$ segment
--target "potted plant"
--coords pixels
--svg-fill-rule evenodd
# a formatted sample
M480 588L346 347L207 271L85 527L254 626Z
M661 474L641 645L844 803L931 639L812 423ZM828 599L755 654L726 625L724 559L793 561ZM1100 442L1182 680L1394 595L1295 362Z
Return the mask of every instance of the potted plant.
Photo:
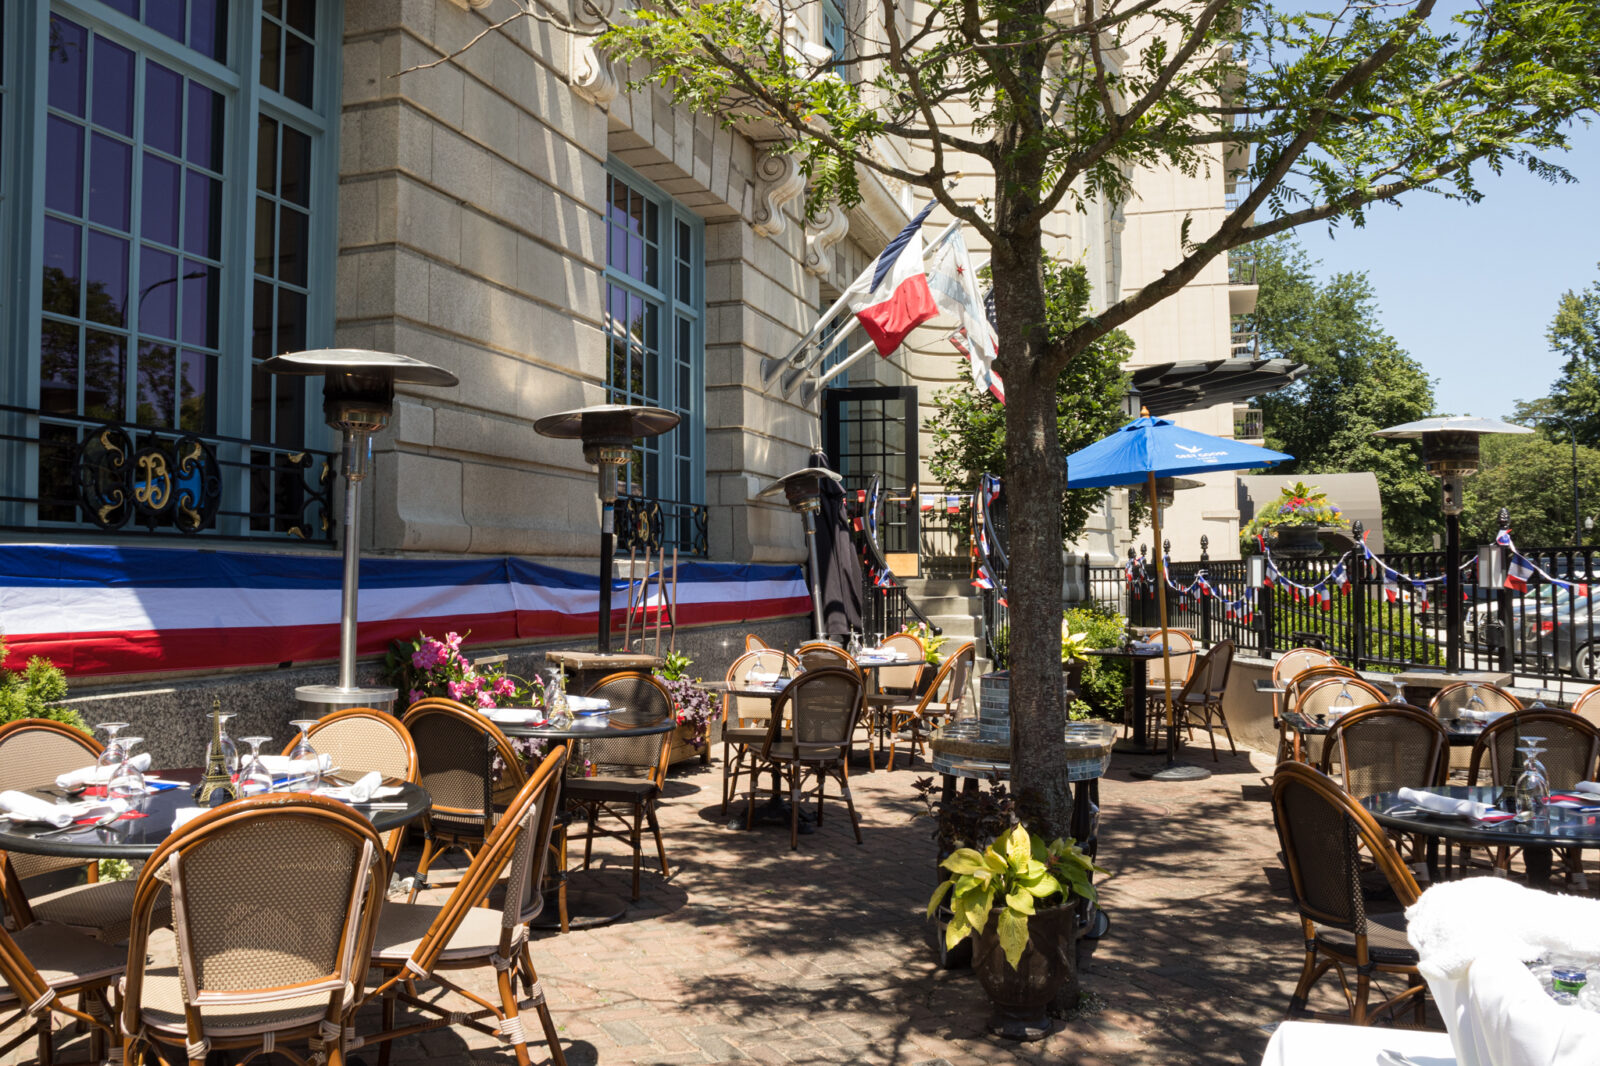
M1103 872L1073 844L1059 839L1048 843L1019 824L980 852L959 847L940 864L951 875L936 888L927 911L932 918L948 895L952 916L945 932L947 947L973 937L973 967L994 1008L988 1027L997 1035L1023 1040L1040 1039L1051 1030L1047 1009L1073 972L1077 929L1075 898L1096 899L1091 875Z
M670 650L664 658L663 665L655 671L655 676L662 681L674 699L677 727L673 735L670 763L675 764L698 754L703 764L709 763L708 727L714 708L713 697L699 685L700 679L687 677L687 667L693 663L686 655Z
M1064 612L1061 627L1061 661L1067 689L1071 692L1070 698L1074 698L1081 689L1083 673L1089 657L1085 652L1092 646L1088 630L1074 632L1069 616Z
M926 815L936 820L933 836L937 846L936 869L959 848L983 848L1015 824L1012 801L1005 784L991 779L987 788L975 787L959 790L935 786L933 776L914 781L913 786L924 803ZM954 944L947 943L946 931L952 915L947 901L938 903L934 916L937 922L935 944L939 965L946 969L962 969L971 965L972 949L970 941L964 940Z
M1322 553L1319 532L1344 530L1349 526L1340 508L1329 500L1325 492L1298 481L1280 490L1279 498L1264 505L1241 531L1241 541L1246 552L1256 550L1258 536L1265 538L1271 552L1288 557L1306 557Z

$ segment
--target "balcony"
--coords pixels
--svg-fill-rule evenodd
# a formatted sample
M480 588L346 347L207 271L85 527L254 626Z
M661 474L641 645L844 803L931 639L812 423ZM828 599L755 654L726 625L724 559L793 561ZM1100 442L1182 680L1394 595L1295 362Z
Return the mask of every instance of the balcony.
M1234 408L1234 430L1233 435L1236 440L1258 442L1264 440L1264 424L1263 413L1260 409L1237 404Z
M1230 314L1237 316L1250 314L1255 310L1258 294L1258 287L1256 277L1256 256L1249 246L1228 252L1227 268L1228 272Z
M1235 358L1258 358L1260 354L1259 336L1254 328L1253 320L1249 314L1234 314L1232 321L1230 339L1231 355Z

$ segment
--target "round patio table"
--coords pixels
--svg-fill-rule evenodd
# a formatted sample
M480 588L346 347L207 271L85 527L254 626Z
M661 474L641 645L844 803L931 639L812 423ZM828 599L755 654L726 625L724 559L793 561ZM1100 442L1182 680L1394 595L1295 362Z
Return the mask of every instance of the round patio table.
M1554 848L1600 849L1600 814L1586 814L1557 807L1546 808L1546 813L1529 823L1511 820L1489 823L1419 811L1396 792L1383 792L1359 800L1381 826L1424 836L1427 842L1427 864L1431 879L1438 881L1437 842L1442 839L1471 844L1522 848L1531 884L1549 883ZM1416 790L1494 805L1503 791L1499 786L1435 786Z
M575 728L577 722L567 727L496 721L496 725L506 736L559 742L578 741L602 737L608 739L658 735L672 731L677 723L670 716L646 726L616 726ZM628 910L628 901L617 895L583 888L569 888L566 903L568 929L586 929L608 924L621 918ZM556 889L546 889L546 904L541 913L531 924L537 928L560 928L561 918ZM564 815L565 776L557 800L557 811ZM558 883L570 880L569 873L564 868L557 873Z
M135 803L132 809L145 817L123 818L104 826L85 825L63 832L45 824L0 822L0 850L70 858L140 860L150 857L171 833L174 816L179 809L198 806L190 791L204 776L201 769L186 769L150 775L166 780L185 781L186 787L153 792ZM370 820L377 831L384 832L414 821L429 810L432 798L417 784L389 781L402 789L398 796L371 804L349 804ZM42 798L55 799L54 795L42 794Z
M1310 761L1303 758L1305 737L1326 737L1335 725L1326 715L1310 716L1288 710L1280 716L1280 723L1294 734L1291 749L1291 758L1296 761ZM1447 744L1451 747L1472 747L1484 730L1485 724L1461 719L1439 719L1447 734Z
M1146 663L1163 655L1159 645L1152 650L1123 647L1084 649L1083 655L1128 661L1133 700L1131 737L1126 741L1117 741L1118 752L1148 755L1165 753L1151 746L1148 734L1148 692ZM1173 659L1196 653L1192 651L1174 653ZM1177 695L1176 686L1173 695Z

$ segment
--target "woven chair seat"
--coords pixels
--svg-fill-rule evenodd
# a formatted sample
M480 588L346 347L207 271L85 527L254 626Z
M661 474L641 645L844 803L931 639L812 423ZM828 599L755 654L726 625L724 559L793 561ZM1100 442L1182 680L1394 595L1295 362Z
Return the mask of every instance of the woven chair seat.
M840 759L843 753L843 747L836 745L818 745L810 744L802 745L801 750L797 753L795 744L791 741L777 741L770 746L769 758L782 761L817 762L828 762Z
M1406 920L1402 911L1367 914L1368 953L1373 962L1386 965L1417 965L1419 955L1406 936ZM1353 934L1337 928L1319 927L1316 938L1320 947L1348 958L1355 955L1355 939Z
M767 726L738 726L736 727L725 727L722 734L724 741L731 744L760 744L766 737L768 730Z
M444 908L421 904L386 903L381 913L373 948L373 959L400 963L411 957ZM440 956L442 962L485 958L497 952L502 926L502 910L473 907L468 910Z
M569 780L566 784L565 793L567 799L583 802L641 802L658 791L657 787L650 779L610 776L596 776Z
M28 899L36 919L91 932L106 943L120 943L128 938L133 902L137 881L131 878L122 881L98 882L73 886ZM162 926L171 922L170 895L163 890L155 912L155 918Z
M126 962L126 951L51 922L37 921L12 935L12 939L51 988L69 987L121 974ZM15 1003L16 995L9 986L0 982L0 1003Z
M201 1008L204 1030L208 1037L224 1038L297 1028L303 1025L314 1025L326 1016L330 994L324 989L316 992L268 1003L208 1005ZM176 965L147 969L144 974L141 1001L141 1021L150 1029L184 1043L187 1033L180 973Z

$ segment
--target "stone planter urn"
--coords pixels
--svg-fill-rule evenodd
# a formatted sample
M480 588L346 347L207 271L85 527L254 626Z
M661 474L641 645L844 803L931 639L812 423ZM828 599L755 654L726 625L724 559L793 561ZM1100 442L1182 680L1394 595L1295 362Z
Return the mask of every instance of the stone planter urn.
M1300 525L1275 527L1268 534L1269 545L1274 555L1290 558L1307 558L1323 554L1324 548L1319 538L1320 528L1316 526Z
M1047 1011L1073 970L1077 929L1076 907L1069 902L1040 910L1028 920L1029 941L1015 969L1008 963L992 918L975 938L971 966L991 1001L993 1010L988 1026L992 1033L1011 1039L1027 1041L1042 1039L1052 1030Z

